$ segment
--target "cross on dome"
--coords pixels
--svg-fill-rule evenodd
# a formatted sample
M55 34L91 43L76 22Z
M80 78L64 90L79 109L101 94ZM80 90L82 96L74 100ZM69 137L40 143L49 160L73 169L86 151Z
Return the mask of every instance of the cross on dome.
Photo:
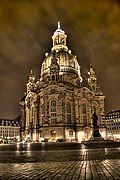
M60 22L58 22L58 29L60 29Z
M59 33L61 34L65 34L65 32L61 29L60 22L58 20L58 25L56 30L53 35L53 36Z
M31 70L30 73L30 75L33 75L33 70Z

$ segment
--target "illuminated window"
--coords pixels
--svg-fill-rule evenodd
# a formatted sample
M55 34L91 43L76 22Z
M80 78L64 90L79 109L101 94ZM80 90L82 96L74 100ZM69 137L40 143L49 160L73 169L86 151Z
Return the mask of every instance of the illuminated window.
M83 122L86 127L87 124L87 115L86 104L84 104L82 105L83 115Z
M74 133L73 130L69 130L69 137L73 137Z
M56 124L56 113L51 113L51 124Z
M58 39L57 37L54 41L54 45L57 45L58 43Z
M61 44L64 44L64 39L65 38L61 39Z
M56 102L57 101L53 100L51 102L51 112L56 112Z
M56 102L57 101L53 100L51 102L51 124L55 124L56 122Z
M67 102L67 123L71 124L71 106L70 102Z
M32 106L31 113L31 122L33 122L33 115L34 113L33 108ZM14 125L15 127L15 124Z

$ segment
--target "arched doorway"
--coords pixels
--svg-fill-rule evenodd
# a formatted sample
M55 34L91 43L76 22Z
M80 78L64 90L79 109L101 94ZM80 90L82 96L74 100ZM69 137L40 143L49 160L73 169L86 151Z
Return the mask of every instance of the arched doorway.
M51 139L56 139L56 130L55 129L51 131Z
M70 129L68 134L70 142L71 141L75 141L75 133L73 129Z

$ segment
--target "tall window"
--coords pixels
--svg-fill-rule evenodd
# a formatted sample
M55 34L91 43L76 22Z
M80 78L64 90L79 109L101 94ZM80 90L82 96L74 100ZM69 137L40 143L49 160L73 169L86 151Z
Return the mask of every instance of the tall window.
M34 111L32 106L31 113L31 122L33 123Z
M87 124L87 115L86 104L84 104L82 105L83 113L83 122L86 127Z
M69 130L69 137L73 137L74 135L74 131L73 130Z
M52 81L55 81L55 75L52 75Z
M42 104L42 114L45 114L45 104Z
M67 123L71 124L71 106L70 102L67 102Z
M51 124L55 124L56 122L56 102L57 101L53 100L51 102Z

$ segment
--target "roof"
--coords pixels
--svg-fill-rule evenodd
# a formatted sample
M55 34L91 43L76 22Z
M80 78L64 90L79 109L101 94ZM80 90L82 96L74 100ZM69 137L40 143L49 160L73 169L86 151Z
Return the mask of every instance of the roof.
M108 117L111 118L115 118L120 117L120 110L113 110L109 112L106 116L107 119Z

